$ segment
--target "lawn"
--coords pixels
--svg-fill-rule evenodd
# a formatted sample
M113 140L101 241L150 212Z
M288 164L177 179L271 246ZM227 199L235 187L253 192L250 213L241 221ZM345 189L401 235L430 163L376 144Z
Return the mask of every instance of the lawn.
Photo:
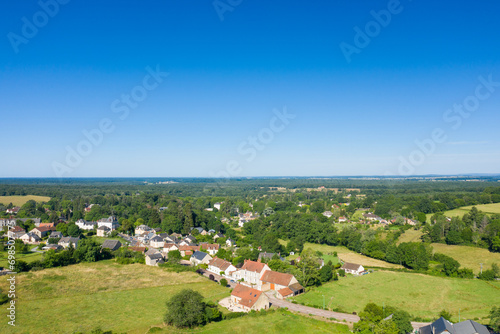
M380 305L385 304L404 309L414 316L430 319L435 319L441 310L446 309L453 315L453 321L458 321L458 314L460 309L461 320L479 318L485 320L492 306L497 305L500 299L500 282L487 282L479 280L470 280L438 277L419 274L384 271L376 271L376 272L358 277L351 276L323 285L295 298L295 300L311 305L322 307L323 303L323 294L326 298L326 304L332 309L338 308L346 312L360 312L367 303L373 302Z
M459 262L462 267L471 268L477 275L480 271L480 263L483 263L483 269L490 269L492 263L496 263L500 266L500 253L493 253L486 249L467 246L451 245L442 244L438 243L431 244L433 248L435 253L441 253L449 256L453 258Z
M51 199L50 197L42 196L31 195L28 195L24 196L0 196L0 203L7 205L11 203L15 206L21 206L25 204L28 200L34 200L37 202L47 202Z
M326 262L330 259L334 260L334 256L329 257L327 256L337 252L339 258L345 262L349 262L359 264L370 267L391 268L402 268L402 266L371 258L354 252L350 250L345 247L339 246L333 246L316 244L308 243L304 243L304 249L309 248L313 249L315 251L319 251L324 254L324 258ZM297 258L297 255L293 256L290 256L289 259ZM336 263L336 260L331 262Z
M345 325L322 321L285 311L278 311L273 313L269 313L264 316L253 317L249 316L215 323L212 323L198 329L190 330L180 330L170 327L166 327L161 331L154 331L154 333L211 333L215 334L224 333L247 333L251 334L274 333L285 333L289 334L298 333L350 333L347 325Z
M208 299L215 302L229 295L230 290L214 283L192 272L175 273L156 267L151 267L139 264L119 265L110 260L94 263L83 263L61 268L53 268L40 271L18 274L16 278L18 299L16 313L16 328L2 326L1 333L72 333L76 331L89 332L98 326L104 329L119 332L145 333L152 325L161 325L163 316L166 310L165 302L173 294L183 289L188 288L198 291ZM5 291L8 282L3 278L0 282L0 288ZM5 319L7 311L3 306L0 310L0 317Z
M43 253L33 252L29 252L31 253L23 254L17 254L15 255L17 260L22 260L29 263L30 262L37 260L41 260L43 255ZM7 251L2 251L4 252L0 252L0 267L4 267L4 268L8 266L8 255ZM30 248L35 246L30 245Z

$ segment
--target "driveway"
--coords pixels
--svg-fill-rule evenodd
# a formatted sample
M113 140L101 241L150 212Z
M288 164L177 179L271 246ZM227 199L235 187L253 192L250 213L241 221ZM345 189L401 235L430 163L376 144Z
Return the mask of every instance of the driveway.
M235 287L237 283L233 283L229 281L232 279L225 277L221 276L217 274L210 272L204 269L198 269L203 272L203 276L209 278L210 275L213 275L215 280L215 281L220 282L221 279L224 278L227 280L228 284L231 288L233 288Z

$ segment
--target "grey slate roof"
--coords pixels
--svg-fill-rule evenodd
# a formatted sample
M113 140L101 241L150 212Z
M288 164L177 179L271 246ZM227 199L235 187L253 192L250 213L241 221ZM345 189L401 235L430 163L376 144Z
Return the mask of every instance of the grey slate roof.
M63 237L62 232L58 231L54 231L50 234L49 238L61 238Z
M208 257L208 254L200 251L195 251L192 255L191 257L193 257L198 260L200 261L204 261L203 260L207 255Z
M114 251L115 250L119 249L121 246L122 245L120 241L116 240L109 240L109 239L104 241L101 247L103 248L107 248Z
M453 325L456 334L488 334L490 333L486 327L474 321L470 320L467 320Z
M156 236L152 238L151 237L150 242L160 242L164 240L161 238L162 237Z
M146 256L153 260L156 260L163 259L163 255L162 254L158 252L159 253L147 254L146 255Z

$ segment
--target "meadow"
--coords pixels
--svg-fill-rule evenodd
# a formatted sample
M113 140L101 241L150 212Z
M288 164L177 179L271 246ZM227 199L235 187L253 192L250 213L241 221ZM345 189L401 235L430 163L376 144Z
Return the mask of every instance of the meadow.
M17 260L22 260L29 263L30 262L37 260L41 260L43 256L43 253L33 252L28 252L30 253L22 254L16 254L15 256ZM1 252L0 253L0 267L4 267L4 268L8 266L8 261L7 263L8 257L8 253L7 251L3 251ZM30 246L30 248L36 246Z
M457 216L462 218L464 214L469 212L472 207L476 207L478 210L486 213L491 215L492 214L500 214L500 203L492 203L490 204L484 204L469 206L460 207L452 210L446 211L444 213L445 216L449 217L453 217ZM426 216L428 223L433 214L427 214Z
M315 251L319 251L323 253L323 258L326 262L331 259L334 264L339 261L332 255L336 251L338 255L338 258L345 262L349 262L359 264L368 267L391 268L403 268L402 266L371 258L354 252L342 246L333 246L316 244L308 243L304 243L304 249L310 248ZM290 259L295 259L298 255L287 257Z
M139 264L123 265L116 264L112 259L95 263L83 263L66 267L49 269L15 275L18 299L15 328L1 324L1 333L73 333L77 331L87 333L99 326L103 329L119 332L146 333L152 325L161 326L166 309L165 302L174 294L183 289L188 288L198 291L208 300L215 302L230 295L230 290L214 283L192 272L175 273L156 267L151 267ZM7 310L3 306L0 310L0 317L6 320ZM5 291L7 284L6 279L0 279L0 289Z
M21 206L25 204L28 200L34 200L37 202L47 202L52 198L45 196L28 195L24 196L0 196L0 203L7 205L11 203L15 206Z
M483 263L483 270L490 269L493 263L500 265L500 253L491 252L487 249L467 246L453 245L449 245L437 243L432 244L435 253L441 253L450 256L459 262L462 267L469 268L473 270L477 275L480 271L480 263Z
M225 320L221 322L211 323L201 328L189 330L180 330L170 327L166 327L156 330L151 330L151 333L205 333L209 334L232 333L246 333L250 334L275 333L277 334L286 333L292 334L297 333L351 333L347 325L340 324L322 321L285 311L277 311L279 312L270 313L263 316L253 317L247 316L240 318L229 320Z
M305 294L295 297L296 301L310 305L322 307L324 294L327 307L347 312L360 312L366 304L372 302L382 305L389 305L408 311L412 316L416 316L430 320L437 318L440 311L444 309L450 312L453 316L453 321L457 321L459 312L462 319L477 319L484 323L492 306L497 305L500 298L500 282L487 282L475 279L471 280L430 276L426 275L410 273L385 271L380 270L360 277L349 276L313 289Z

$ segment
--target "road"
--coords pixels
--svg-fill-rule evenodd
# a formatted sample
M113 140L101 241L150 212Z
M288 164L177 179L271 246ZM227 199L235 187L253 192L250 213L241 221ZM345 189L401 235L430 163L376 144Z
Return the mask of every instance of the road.
M315 308L292 303L288 301L284 300L280 300L274 297L274 292L271 290L265 293L269 298L272 305L279 307L285 307L292 311L293 311L305 314L310 314L327 318L334 318L341 321L345 320L348 322L355 323L360 320L359 316L352 314L342 313L319 309ZM429 324L430 323L415 322L411 322L413 328L418 329Z

